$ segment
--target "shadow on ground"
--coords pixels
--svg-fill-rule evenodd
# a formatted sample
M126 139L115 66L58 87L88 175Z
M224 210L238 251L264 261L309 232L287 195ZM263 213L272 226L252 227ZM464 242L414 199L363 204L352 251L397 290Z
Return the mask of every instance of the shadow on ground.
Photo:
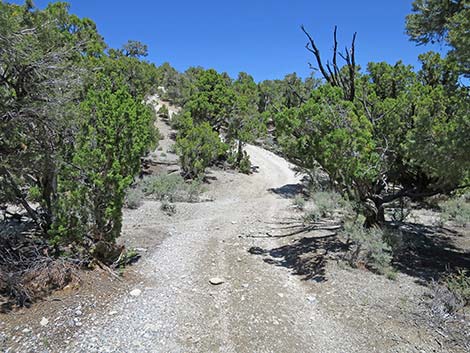
M394 267L400 271L414 277L420 282L424 284L432 280L438 280L447 275L454 272L458 269L470 269L470 254L469 249L459 249L454 244L457 237L465 236L460 232L452 229L435 226L429 226L421 224L407 222L405 223L390 224L391 229L400 230L404 242L403 250L398 252L394 258Z
M337 225L325 223L305 224L297 219L288 219L283 221L274 223L276 225L271 233L267 233L269 238L284 238L292 236L292 240L290 244L270 249L263 249L259 247L251 247L248 252L255 255L263 256L263 261L270 264L287 268L291 270L293 275L300 276L302 280L310 280L318 282L326 281L325 267L328 260L338 258L339 254L343 253L348 249L348 245L336 236Z
M272 238L285 238L292 237L291 243L283 246L267 249L253 247L248 250L251 254L263 256L263 261L270 264L291 269L293 275L301 276L303 280L313 280L319 282L326 281L325 266L327 261L333 259L337 260L342 258L350 246L336 235L339 226L325 223L320 223L305 225L294 218L276 223L273 231L266 234ZM418 283L425 285L434 280L438 281L449 274L455 272L459 269L470 269L470 254L469 249L460 249L455 246L455 238L463 236L461 232L451 229L412 223L389 223L386 227L392 230L400 230L401 248L394 254L393 265L395 269L415 278Z
M257 247L253 247L248 250L251 254L260 255L265 255L264 260L266 263L291 269L293 275L299 276L304 280L310 280L318 282L326 281L325 266L332 254L346 250L346 245L335 237L330 236L324 237L304 237L296 240L290 244L268 250Z
M283 186L278 188L271 188L267 190L278 195L284 198L293 198L297 195L302 194L303 190L303 185L301 184L287 184Z

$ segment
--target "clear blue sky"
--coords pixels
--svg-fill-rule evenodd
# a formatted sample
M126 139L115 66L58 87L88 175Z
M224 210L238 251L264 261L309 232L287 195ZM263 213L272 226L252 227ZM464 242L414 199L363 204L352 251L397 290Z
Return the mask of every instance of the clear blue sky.
M149 46L148 60L157 64L167 61L181 72L190 66L201 66L227 72L234 78L240 70L253 74L256 80L282 78L286 73L295 72L304 77L309 74L308 61L314 62L314 58L305 49L306 38L299 28L303 23L315 39L323 55L330 54L332 46L332 30L337 24L340 46L348 45L353 32L357 31L357 62L363 66L370 61L385 61L394 63L401 58L406 64L416 65L418 54L431 49L427 47L418 47L406 37L404 26L405 17L411 10L411 0L394 0L382 1L364 0L360 1L342 0L237 0L232 1L214 0L169 0L164 1L142 0L127 1L121 0L71 0L71 12L83 17L88 17L95 21L100 32L111 47L119 47L129 39L140 40ZM35 4L41 8L48 4L48 0L36 0ZM9 2L24 3L19 0Z

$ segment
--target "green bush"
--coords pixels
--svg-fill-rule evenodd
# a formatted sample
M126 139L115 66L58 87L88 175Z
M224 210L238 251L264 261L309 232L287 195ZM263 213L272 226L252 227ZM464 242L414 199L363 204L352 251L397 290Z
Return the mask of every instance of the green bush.
M185 113L181 112L180 113L174 114L172 116L170 122L171 127L182 132L186 131L193 127L194 123L190 113L186 112Z
M199 178L203 176L205 169L214 163L219 158L225 154L227 150L227 146L220 140L219 136L211 127L208 122L190 126L185 131L181 131L177 139L175 148L180 158L181 166L186 177L189 178Z
M160 200L166 200L169 202L197 202L201 193L204 191L202 183L200 180L194 180L190 182L186 182L183 177L178 174L161 174L163 175L151 176L146 177L140 182L140 186L145 196Z
M239 167L238 168L240 172L245 174L249 174L252 172L251 167L251 162L249 156L245 150L243 153L243 156L239 163Z
M163 104L159 109L157 113L160 118L165 119L169 119L170 117L169 112L167 106Z
M294 207L299 210L304 210L306 202L305 198L301 195L296 195L292 201Z
M176 206L169 201L165 198L162 202L160 208L161 210L169 216L176 214Z
M460 269L455 273L448 276L444 281L449 290L453 293L465 303L465 305L470 305L470 274L468 270L464 270Z
M139 187L135 188L129 188L127 191L125 199L125 206L130 209L135 209L139 208L142 204L144 195L142 191Z
M122 209L126 191L141 168L141 156L145 155L155 140L154 116L149 108L133 98L125 86L115 90L110 80L102 76L98 76L94 86L89 89L86 99L82 104L83 121L76 139L71 163L61 170L58 177L58 190L61 197L55 204L56 216L50 232L55 242L62 242L72 239L90 239L112 243L120 234L122 223Z
M467 194L462 196L450 199L444 202L440 205L441 209L440 220L443 223L449 221L453 221L457 225L464 227L470 223L470 203L468 199L469 197Z
M318 192L314 192L310 197L314 204L313 208L306 213L305 217L305 221L316 222L324 218L332 218L337 217L342 218L352 213L353 206L338 193L330 191L320 191Z
M396 204L394 206L391 211L391 217L393 221L398 222L403 222L410 216L412 207L411 204L410 200L406 198L400 198Z
M351 246L345 257L349 264L356 267L362 265L368 267L381 274L386 274L390 279L392 271L390 264L392 259L391 248L384 239L384 233L382 229L374 227L372 228L365 228L364 225L365 218L361 216L356 219L346 221L340 235L344 237Z

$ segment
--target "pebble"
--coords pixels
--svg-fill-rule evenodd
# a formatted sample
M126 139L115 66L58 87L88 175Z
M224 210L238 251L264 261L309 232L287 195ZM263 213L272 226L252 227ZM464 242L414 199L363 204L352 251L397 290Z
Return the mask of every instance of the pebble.
M40 322L40 325L43 326L47 326L49 322L49 320L47 318L43 317Z
M130 294L131 296L136 297L140 296L142 292L140 289L135 289L131 291Z
M313 296L308 296L307 299L310 303L314 303L316 302L316 298Z
M224 280L222 278L216 277L212 277L214 278L209 279L209 283L213 285L219 285L224 283Z

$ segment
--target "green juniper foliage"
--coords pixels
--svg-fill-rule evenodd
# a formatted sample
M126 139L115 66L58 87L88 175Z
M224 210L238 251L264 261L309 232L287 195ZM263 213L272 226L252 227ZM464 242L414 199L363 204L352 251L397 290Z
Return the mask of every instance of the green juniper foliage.
M122 51L110 49L107 53L103 50L107 47L92 21L69 14L69 4L59 2L48 5L44 10L37 10L29 1L23 7L1 1L0 6L0 189L1 203L20 204L43 231L44 237L56 244L78 243L90 250L93 243L103 241L112 244L120 232L123 201L125 192L140 168L140 157L147 153L155 141L154 117L151 109L141 103L157 84L158 71L154 65L139 60L145 47L136 42L129 42Z

